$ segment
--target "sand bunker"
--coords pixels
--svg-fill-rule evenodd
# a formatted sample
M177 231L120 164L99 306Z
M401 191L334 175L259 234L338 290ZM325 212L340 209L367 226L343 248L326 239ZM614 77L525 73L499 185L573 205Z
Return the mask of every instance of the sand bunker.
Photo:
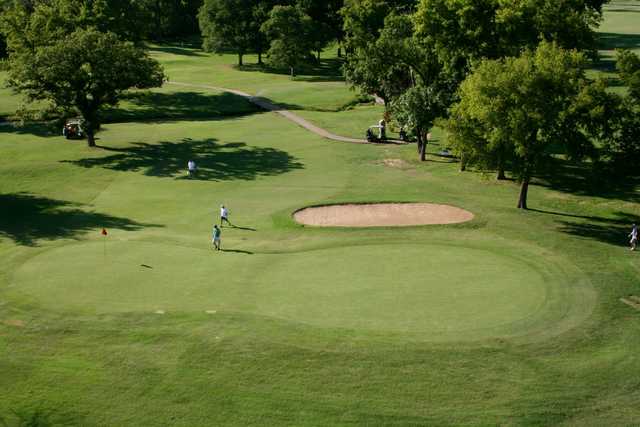
M364 227L387 226L408 226L438 224L449 224L465 222L473 219L474 215L470 212L453 206L424 203L383 203L379 204L347 204L305 208L294 213L294 219L300 224L331 227Z

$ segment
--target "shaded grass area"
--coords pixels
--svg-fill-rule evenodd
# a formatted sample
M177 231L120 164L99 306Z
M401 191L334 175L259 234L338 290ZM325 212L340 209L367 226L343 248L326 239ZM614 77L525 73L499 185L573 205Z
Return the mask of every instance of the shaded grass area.
M640 34L608 33L610 32L599 32L598 34L599 48L604 50L627 49L633 50L640 49Z
M324 59L311 61L303 65L295 70L297 74L293 77L292 82L341 82L345 81L342 71L344 60L336 57L332 57ZM290 77L290 70L274 68L268 64L247 64L233 67L239 71L250 72L259 72L284 76Z
M118 217L103 213L94 212L81 205L61 200L57 200L26 193L15 193L13 194L0 194L0 237L8 238L19 245L36 246L40 240L53 240L79 237L89 232L102 227L131 231L139 230L146 227L160 227L160 225L139 223L130 219Z
M229 142L222 144L215 139L195 140L186 138L178 142L161 142L157 144L150 144L136 141L126 148L99 147L108 152L107 156L89 158L71 161L72 164L87 168L101 167L113 170L141 172L148 176L214 181L225 180L252 180L259 176L267 176L285 173L303 167L302 163L284 151L268 147L251 147L243 142ZM195 160L198 170L194 177L185 176L186 165L189 160Z
M244 98L228 92L214 93L187 91L169 91L162 90L139 92L130 92L126 94L117 108L110 108L105 110L102 115L106 122L117 122L155 120L206 119L220 118L232 116L241 116L261 111L256 106Z

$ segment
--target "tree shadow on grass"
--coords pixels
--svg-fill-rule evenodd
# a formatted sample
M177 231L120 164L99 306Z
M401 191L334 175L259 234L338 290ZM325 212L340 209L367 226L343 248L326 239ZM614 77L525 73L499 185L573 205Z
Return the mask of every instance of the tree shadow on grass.
M296 75L293 81L314 82L341 82L345 81L342 71L343 60L338 58L329 58L308 63L296 69ZM282 75L290 75L290 70L271 67L267 64L246 64L241 66L235 65L234 68L240 71L259 72Z
M602 32L598 34L598 48L607 50L619 48L626 49L640 49L640 35L636 34L628 34L614 33Z
M286 152L274 148L252 147L243 142L219 143L215 139L195 140L186 138L179 142L162 142L158 144L152 144L137 142L126 148L117 148L101 147L108 155L102 157L81 159L76 161L62 161L87 168L101 167L113 170L142 172L148 176L207 181L238 180L253 180L260 176L272 176L303 168L303 164ZM187 164L188 160L194 160L197 166L197 174L193 177L187 177Z
M640 224L640 216L630 214L623 212L616 212L613 218L591 217L587 216L585 217L554 212L536 211L565 217L570 217L585 220L579 221L558 221L561 231L576 236L591 239L614 245L624 245L628 243L628 237L633 223Z
M591 164L576 163L555 159L550 162L546 171L536 180L536 184L560 192L576 195L609 199L615 199L630 202L640 202L640 193L636 191L640 182L640 177L628 176L621 178L616 178L603 172L595 173Z
M237 117L251 114L262 111L259 108L243 97L227 92L215 94L209 94L197 92L181 92L165 93L146 91L138 91L125 94L119 107L104 110L103 116L106 122L116 122L161 119L177 120L182 119L209 119L232 116Z
M199 57L206 56L202 51L198 50L198 46L191 44L187 44L186 46L184 45L179 46L173 45L153 46L148 49L150 52L158 52L171 54L175 55Z
M35 123L28 123L21 125L17 123L3 123L0 127L0 135L4 133L8 134L33 135L41 137L50 137L59 135L62 139L62 127L58 128L55 123L47 122L39 122Z
M51 199L37 196L27 193L12 193L8 194L0 194L0 237L9 238L19 245L30 246L38 246L38 240L53 240L63 238L72 238L101 228L133 231L148 227L161 227L161 225L140 223L124 218L84 210L82 205L60 200Z

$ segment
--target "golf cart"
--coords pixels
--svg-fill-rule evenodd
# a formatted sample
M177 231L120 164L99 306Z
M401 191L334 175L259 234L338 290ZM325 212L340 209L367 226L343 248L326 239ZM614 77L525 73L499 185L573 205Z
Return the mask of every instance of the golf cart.
M62 131L63 135L66 139L82 139L86 136L83 128L84 120L75 118L77 119L70 119L66 121Z
M373 143L377 143L384 142L386 139L385 127L380 125L375 125L369 127L366 132L366 138L367 142Z

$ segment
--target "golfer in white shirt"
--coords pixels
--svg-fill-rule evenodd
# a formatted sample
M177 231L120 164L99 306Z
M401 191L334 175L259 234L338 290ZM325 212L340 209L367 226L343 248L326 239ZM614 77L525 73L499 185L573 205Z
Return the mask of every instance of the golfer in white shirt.
M197 167L194 161L193 160L189 160L188 163L188 173L190 177L194 176L196 172L197 168Z
M220 210L220 225L222 228L223 222L225 222L229 225L232 225L228 219L228 217L229 213L227 208L223 205L221 205Z

